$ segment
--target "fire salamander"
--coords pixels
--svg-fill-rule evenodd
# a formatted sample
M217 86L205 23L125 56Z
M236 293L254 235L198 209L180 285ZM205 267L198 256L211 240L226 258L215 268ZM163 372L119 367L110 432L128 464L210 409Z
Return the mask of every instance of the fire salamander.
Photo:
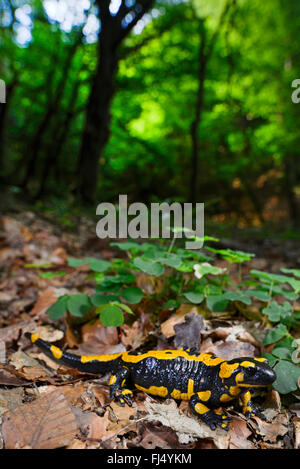
M26 333L26 337L35 344L48 356L61 363L87 373L102 374L109 371L112 373L109 382L111 399L118 398L122 406L132 404L130 387L140 390L152 395L166 398L170 397L181 400L188 400L192 412L196 415L213 430L218 426L227 431L229 418L220 408L229 404L239 397L243 412L248 418L252 414L265 418L251 399L250 389L270 385L277 377L265 358L248 357L238 358L227 361L206 353L197 353L194 348L190 349L151 351L140 354L133 352L126 352L107 355L83 356L67 353L57 347L42 340L34 334Z

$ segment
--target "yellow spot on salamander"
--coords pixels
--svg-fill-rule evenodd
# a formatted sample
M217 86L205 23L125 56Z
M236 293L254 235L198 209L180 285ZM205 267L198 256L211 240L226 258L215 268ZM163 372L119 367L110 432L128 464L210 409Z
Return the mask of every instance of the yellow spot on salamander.
M254 358L255 361L262 362L267 362L268 360L264 358Z
M53 345L50 348L50 350L52 354L56 359L60 359L61 358L63 354L62 350L57 347Z
M153 395L156 395L162 397L166 397L168 394L168 390L166 387L162 386L159 387L155 386L150 386L149 388L145 388L136 384L135 385L135 386L137 389Z
M205 405L201 403L197 403L194 408L196 412L200 414L204 414L209 411L209 408L205 406Z
M173 389L172 394L171 392L171 397L173 397L175 399L182 399L181 396L182 395L181 391L177 389Z
M230 386L229 391L229 393L233 396L238 396L236 395L240 394L241 391L239 387L237 386Z
M33 343L37 340L38 340L39 337L35 334L32 333L31 336L31 342Z
M255 367L255 364L252 362L246 360L242 362L241 363L240 365L244 367Z
M201 399L203 401L208 401L211 395L211 391L207 390L207 391L198 392L197 394L200 400Z
M173 390L170 395L175 399L188 400L189 400L194 393L194 380L190 379L188 381L187 392L185 392L185 393L175 388Z
M122 391L122 395L133 394L131 390L129 389L123 389Z
M220 398L220 402L227 402L232 400L233 398L234 397L227 394L222 394Z
M246 412L251 412L252 409L251 406L248 405L251 400L251 394L248 390L241 398L241 400L243 405L243 409L242 409L244 414L248 413Z
M80 356L81 363L86 363L92 361L106 362L114 360L122 355L122 353L118 353L116 354L99 355L93 356Z
M115 384L117 379L115 375L113 375L110 377L109 384L110 385L111 385Z
M236 377L236 383L240 386L241 384L244 380L244 373L241 372L237 374Z
M152 357L161 360L171 360L176 358L181 357L189 361L193 361L202 362L209 366L214 366L224 362L224 359L214 357L210 354L202 353L198 355L189 355L186 351L180 350L166 350L158 351L150 351L146 353L139 355L132 355L128 352L124 352L122 356L122 361L129 363L137 363L147 358Z
M220 378L229 378L232 374L235 369L239 367L239 363L231 364L226 363L228 362L222 362L220 366L220 370L219 374Z

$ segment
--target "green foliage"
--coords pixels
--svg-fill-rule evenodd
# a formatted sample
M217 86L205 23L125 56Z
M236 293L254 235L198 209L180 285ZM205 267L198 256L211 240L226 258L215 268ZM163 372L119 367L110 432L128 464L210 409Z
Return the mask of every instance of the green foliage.
M195 115L199 82L199 48L204 31L208 40L214 38L211 56L206 66L203 113L198 135L202 153L199 183L209 211L219 213L219 209L234 212L236 218L245 220L242 202L248 198L259 217L259 208L274 191L289 203L288 193L284 188L291 185L291 193L297 189L297 173L293 178L293 168L296 164L294 148L299 148L299 114L297 106L291 103L291 83L300 73L295 40L298 32L299 5L291 0L283 1L238 0L215 34L226 1L163 2L156 0L151 21L139 32L133 32L119 48L120 61L116 78L116 91L112 104L111 137L100 160L99 195L105 194L106 200L114 200L121 191L134 194L136 200L187 199L192 170L191 157L192 145L190 131ZM0 151L7 156L3 160L3 172L15 189L20 187L31 157L29 151L41 136L38 153L27 187L30 193L36 194L46 173L46 180L42 187L47 203L37 198L36 207L54 216L66 227L75 228L77 223L69 217L68 203L73 197L84 118L98 57L98 44L79 40L82 30L84 39L84 22L66 32L60 22L49 20L41 2L30 1L33 39L21 47L16 40L16 32L20 24L12 12L8 22L10 6L1 18L0 40L1 50L0 78L9 86L16 83L8 103L4 134L5 148ZM262 174L266 183L255 184ZM69 51L78 42L71 60ZM225 249L228 262L232 253ZM189 270L183 259L181 268ZM242 259L242 252L234 254Z

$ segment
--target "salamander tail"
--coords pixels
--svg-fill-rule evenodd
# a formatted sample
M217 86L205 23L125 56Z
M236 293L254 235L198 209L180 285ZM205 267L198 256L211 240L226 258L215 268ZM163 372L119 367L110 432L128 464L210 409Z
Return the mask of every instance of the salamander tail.
M43 352L46 355L55 361L69 367L78 369L79 371L96 374L102 374L112 370L117 359L121 357L122 353L91 356L77 355L68 353L53 345L41 339L35 334L26 332L24 336L40 348Z

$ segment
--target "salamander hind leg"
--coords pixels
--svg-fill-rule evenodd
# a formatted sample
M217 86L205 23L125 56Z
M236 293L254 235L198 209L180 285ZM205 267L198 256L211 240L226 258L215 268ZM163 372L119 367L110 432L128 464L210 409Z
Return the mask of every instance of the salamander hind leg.
M225 415L225 414L216 410L212 410L208 408L206 404L199 398L198 393L191 396L189 403L192 412L211 428L211 430L215 430L218 426L227 431L228 429L228 423L231 419Z

